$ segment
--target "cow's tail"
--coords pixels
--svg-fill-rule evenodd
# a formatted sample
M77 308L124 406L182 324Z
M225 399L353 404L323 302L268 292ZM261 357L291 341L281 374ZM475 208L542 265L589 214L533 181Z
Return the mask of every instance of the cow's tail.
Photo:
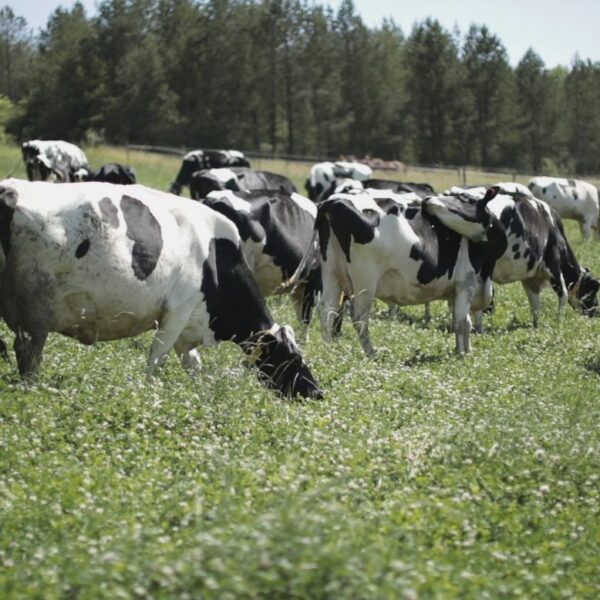
M281 287L281 291L286 292L292 292L300 283L305 282L310 278L312 273L319 258L319 246L318 229L315 228L309 244L296 269L292 275Z

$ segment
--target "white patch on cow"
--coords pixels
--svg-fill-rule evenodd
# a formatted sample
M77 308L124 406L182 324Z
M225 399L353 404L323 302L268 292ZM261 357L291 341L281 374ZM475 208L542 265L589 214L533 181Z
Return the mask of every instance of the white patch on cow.
M229 190L217 190L209 193L207 197L218 200L224 200L228 201L235 210L238 211L244 212L249 214L251 211L251 204L247 201L237 196L233 191Z
M188 160L192 158L201 158L205 155L203 150L193 150L184 155L183 160Z
M532 194L530 190L526 185L516 182L500 182L493 185L500 188L500 190L509 194L514 194L516 193L521 194L527 197L532 197Z
M425 211L439 219L445 225L450 229L472 240L481 240L485 233L485 229L481 223L466 220L456 213L450 210L443 200L437 197L429 197L425 205Z
M418 195L413 192L399 193L390 190L371 188L365 188L365 192L372 198L377 199L390 199L404 207L410 204L416 203L420 204L422 200Z
M336 161L334 164L336 172L336 176L341 176L346 177L360 181L366 180L372 177L373 173L372 169L369 166L362 163L342 161Z
M316 204L307 198L295 192L291 194L291 199L303 210L307 212L315 219L317 214L317 209Z
M487 205L488 210L493 214L499 219L501 215L505 208L514 208L515 201L512 197L502 193L498 193Z
M225 168L213 168L215 169L210 169L210 173L215 176L215 177L220 183L225 184L233 180L237 182L237 177L235 173L231 169Z
M452 187L444 191L442 195L463 195L477 200L482 199L485 195L487 188L483 186L480 186L472 188L465 188L458 186L452 186Z
M241 151L235 150L228 150L227 152L229 153L231 157L238 158L244 158L245 156Z
M361 182L350 178L346 178L340 181L339 181L334 191L334 194L345 193L360 193L365 189Z
M360 212L367 210L374 211L383 214L384 212L377 204L373 198L367 194L337 194L334 196L329 197L332 199L347 200Z

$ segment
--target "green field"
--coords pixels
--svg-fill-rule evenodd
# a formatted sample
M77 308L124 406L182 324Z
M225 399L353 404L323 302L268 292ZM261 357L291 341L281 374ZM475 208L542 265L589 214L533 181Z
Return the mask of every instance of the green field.
M314 322L303 351L326 394L324 401L282 401L260 386L253 373L242 368L240 350L230 343L202 350L203 375L197 383L187 379L173 355L158 378L147 384L143 373L151 336L87 347L54 334L49 337L39 384L28 388L18 380L13 352L10 365L0 362L0 598L374 598L599 598L600 590L600 319L586 319L567 307L559 320L555 295L549 290L542 297L541 326L533 330L525 294L518 284L496 289L496 312L486 318L487 333L472 338L473 352L463 360L453 355L454 337L447 330L447 307L434 303L432 323L424 324L422 307L401 308L398 317L387 319L385 305L378 305L371 327L372 341L380 351L378 361L365 360L353 329L346 323L341 339L327 346ZM165 190L177 171L179 160L101 147L87 151L93 165L114 159L134 165L139 181ZM567 234L581 263L600 275L600 242L582 242L576 224L567 222ZM287 173L301 187L309 166L262 161L260 167ZM274 297L269 303L277 321L297 325L289 301ZM447 174L409 172L405 178L426 180L439 189L456 182ZM0 170L7 174L18 161L18 148L0 148ZM5 326L0 323L0 338L13 339ZM20 164L14 176L25 176Z

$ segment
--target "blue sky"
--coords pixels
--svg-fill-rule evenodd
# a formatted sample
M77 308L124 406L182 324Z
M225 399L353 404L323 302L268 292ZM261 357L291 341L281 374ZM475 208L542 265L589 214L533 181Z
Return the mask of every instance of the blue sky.
M400 0L354 0L356 10L368 26L379 25L384 17L392 17L405 33L409 34L414 24L430 16L436 18L449 30L456 26L465 33L471 23L485 24L500 37L506 47L511 65L515 66L528 48L532 46L550 68L560 64L568 66L577 52L584 59L600 60L600 0L573 0L569 2L554 0L463 0L459 1L443 0L422 0L407 2ZM10 5L16 14L23 16L34 29L44 26L50 13L59 5L71 7L75 0L0 0L0 5ZM93 14L98 0L81 0L89 14ZM342 0L320 1L314 3L328 4L337 10Z

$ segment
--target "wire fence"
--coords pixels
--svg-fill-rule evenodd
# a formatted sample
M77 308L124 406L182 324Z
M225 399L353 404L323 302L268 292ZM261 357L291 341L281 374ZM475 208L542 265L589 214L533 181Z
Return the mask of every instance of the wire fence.
M393 178L414 181L418 178L426 182L428 177L432 176L439 180L448 182L448 188L452 185L491 185L501 180L525 183L534 173L507 167L484 168L471 166L433 165L423 165L405 164L399 161L379 161L377 166L373 165L374 171L378 171L384 175L394 173ZM263 163L281 163L280 168L282 174L299 176L295 165L308 165L320 162L340 160L332 157L285 154L247 150L243 150L245 156L253 161L253 166L259 169L263 168ZM148 152L181 157L195 148L142 145L126 145L126 150ZM600 185L600 175L578 175L576 179L584 179L596 185ZM355 159L362 163L373 164L364 159ZM387 164L395 164L395 168L384 166ZM546 175L555 175L550 172Z

